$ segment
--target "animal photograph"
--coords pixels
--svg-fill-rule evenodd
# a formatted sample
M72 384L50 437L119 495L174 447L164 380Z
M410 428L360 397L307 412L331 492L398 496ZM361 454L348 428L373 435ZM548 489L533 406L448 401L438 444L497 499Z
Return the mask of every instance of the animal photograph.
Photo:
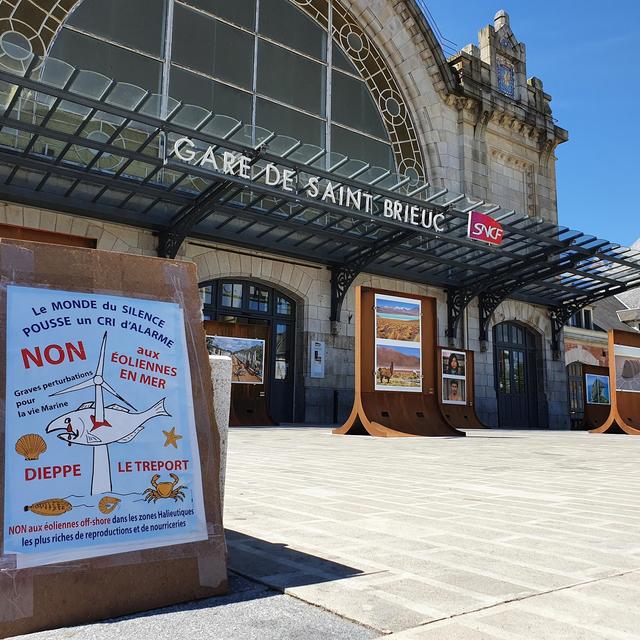
M376 295L375 303L376 325L376 338L380 339L407 342L420 342L421 301L390 296Z
M216 336L206 336L207 348L210 355L222 355L232 357L232 384L264 384L264 360L265 340L256 339Z
M422 391L421 360L420 347L382 345L378 344L376 349L375 390Z
M586 374L586 381L585 379L587 403L592 404L597 404L610 405L610 394L609 377L605 375L590 374Z

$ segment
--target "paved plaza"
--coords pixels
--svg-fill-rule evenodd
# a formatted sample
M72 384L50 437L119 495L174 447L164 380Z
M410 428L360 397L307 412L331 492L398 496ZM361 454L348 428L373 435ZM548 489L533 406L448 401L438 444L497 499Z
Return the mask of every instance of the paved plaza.
M230 557L231 595L119 620L28 636L30 640L121 638L167 640L340 640L362 640L384 636L400 640L631 640L640 638L640 438L572 432L475 431L460 439L381 439L333 436L327 428L235 428L230 433L225 520Z
M244 428L231 431L225 516L232 569L397 639L506 640L638 639L640 632L640 438L572 432L475 431L460 439L382 439L332 436L327 428Z

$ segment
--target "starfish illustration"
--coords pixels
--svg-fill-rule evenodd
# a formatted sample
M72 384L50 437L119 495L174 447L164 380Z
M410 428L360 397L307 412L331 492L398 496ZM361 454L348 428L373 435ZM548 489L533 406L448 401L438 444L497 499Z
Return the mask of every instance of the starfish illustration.
M166 442L165 442L164 446L167 447L171 445L175 448L178 448L177 444L178 440L182 439L183 437L182 435L176 434L174 426L171 430L167 431L162 430L166 438Z

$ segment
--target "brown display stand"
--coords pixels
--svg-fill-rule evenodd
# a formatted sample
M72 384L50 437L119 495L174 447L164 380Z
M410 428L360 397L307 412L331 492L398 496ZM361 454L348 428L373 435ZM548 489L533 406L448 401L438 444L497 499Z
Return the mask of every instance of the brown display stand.
M422 436L464 436L465 434L450 426L441 415L436 395L436 375L435 350L437 330L436 299L428 297L362 287L356 287L355 379L355 396L353 409L345 424L334 430L333 434L366 434L383 437ZM422 358L422 383L421 392L385 391L375 389L375 293L422 301L421 334Z
M609 417L611 410L611 405L588 403L588 391L586 383L586 374L602 375L609 377L609 368L601 366L589 365L583 364L582 368L584 381L583 388L583 398L584 414L582 430L593 430L598 429L604 425ZM612 386L610 382L610 394Z
M592 430L591 433L622 432L632 435L640 435L640 392L617 390L615 345L640 348L640 334L624 331L610 330L608 335L609 361L609 369L611 404L609 416L604 424L600 427Z
M87 249L3 239L0 243L0 345L0 385L2 396L0 430L0 496L5 504L5 415L6 355L7 284L18 284L71 291L128 296L178 303L183 309L192 387L194 412L201 467L208 540L41 566L17 569L11 555L0 556L0 638L42 630L81 624L226 593L227 587L225 545L222 525L219 481L220 443L214 415L210 371L201 318L201 306L194 264ZM3 508L0 512L0 548L4 549L5 522Z
M269 359L269 327L262 325L252 325L214 321L205 321L204 324L206 336L219 336L260 339L265 341L264 364L264 384L237 384L232 381L229 426L264 426L276 424L269 415L268 405L269 383L268 367Z
M446 421L454 428L471 429L482 429L487 428L478 418L475 412L474 405L474 352L462 349L452 349L441 347L437 347L437 362L438 372L437 377L438 387L437 391L438 395L438 400L442 414ZM465 353L466 359L466 405L460 405L448 404L443 402L442 376L443 372L442 367L442 350L449 351L456 351Z

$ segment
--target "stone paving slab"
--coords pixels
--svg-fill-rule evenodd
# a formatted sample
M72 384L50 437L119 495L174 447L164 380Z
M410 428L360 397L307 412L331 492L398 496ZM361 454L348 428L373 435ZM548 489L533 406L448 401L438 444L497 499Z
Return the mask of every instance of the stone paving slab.
M229 595L184 604L93 624L53 630L13 637L17 640L241 640L345 640L367 640L380 636L376 632L362 627L328 612L272 590L265 586L231 574Z
M640 438L571 432L470 431L465 439L339 437L322 428L245 428L231 430L225 516L232 568L301 599L399 639L482 640L640 638Z

